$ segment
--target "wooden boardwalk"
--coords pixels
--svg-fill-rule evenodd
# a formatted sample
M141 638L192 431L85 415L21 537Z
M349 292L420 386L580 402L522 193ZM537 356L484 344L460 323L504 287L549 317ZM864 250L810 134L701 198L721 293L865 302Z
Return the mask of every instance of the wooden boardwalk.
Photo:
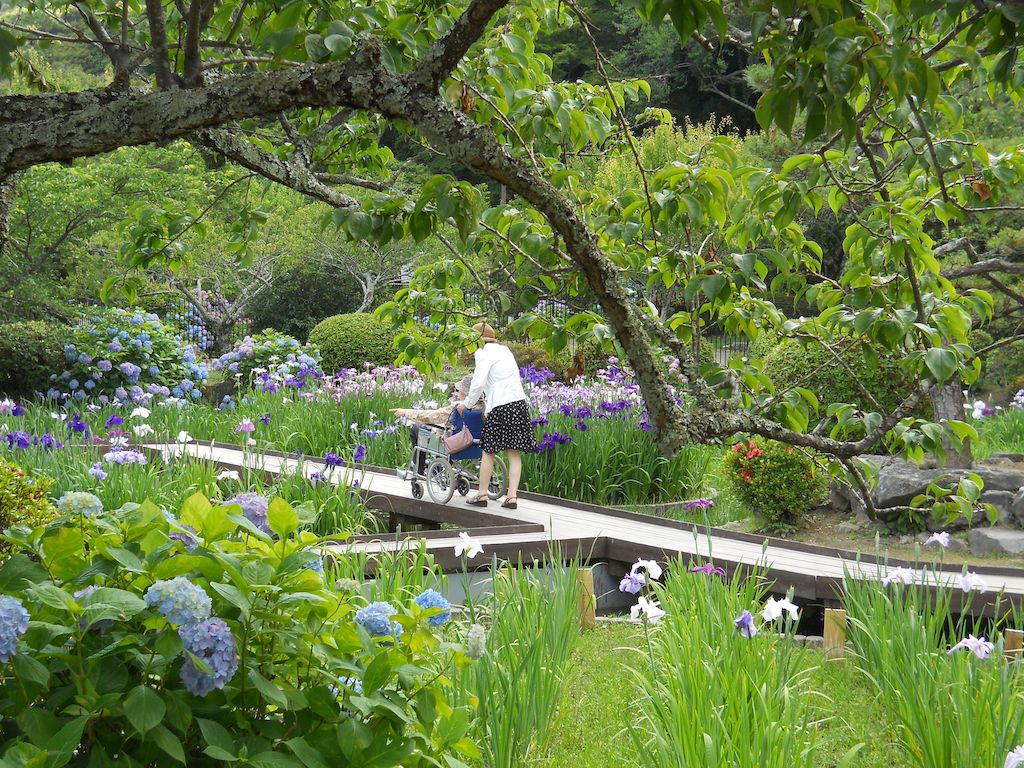
M846 572L865 578L880 578L888 569L899 566L920 568L926 564L892 560L880 564L874 557L826 547L694 525L527 493L520 494L517 511L503 509L494 501L485 510L467 506L458 494L446 506L412 498L409 482L399 479L394 471L366 467L358 480L368 507L391 516L392 522L449 523L459 528L354 537L336 546L339 552L360 550L369 553L402 547L404 538L422 539L441 567L456 569L462 562L453 555L460 529L466 530L483 545L485 552L503 559L530 561L546 557L555 545L563 556L581 556L592 561L634 562L638 558L670 561L680 556L698 563L712 561L730 573L737 568L766 567L768 577L775 581L774 591L794 590L797 597L831 604ZM298 471L298 459L273 452L244 452L235 447L190 442L186 451L192 456L229 469L258 469L271 476ZM984 594L972 594L971 605L991 610L996 602L1024 605L1024 568L972 566L989 587ZM965 598L958 588L962 566L948 565L938 571L937 580L955 587L954 604ZM326 469L320 461L304 458L300 466L306 475ZM926 558L938 555L932 548L925 553ZM149 449L158 451L165 446L150 444Z

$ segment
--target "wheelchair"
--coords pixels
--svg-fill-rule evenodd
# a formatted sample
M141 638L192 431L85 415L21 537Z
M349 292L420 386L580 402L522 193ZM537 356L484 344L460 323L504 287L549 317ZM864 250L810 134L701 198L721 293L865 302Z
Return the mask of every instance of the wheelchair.
M423 498L425 488L431 500L439 504L445 504L450 501L456 491L463 496L467 496L473 486L479 482L479 463L483 453L480 444L483 426L483 415L477 410L468 410L463 414L454 410L448 426L432 425L420 425L410 461L410 470L403 473L404 479L410 480L413 498L419 499ZM487 492L488 498L495 500L504 496L507 490L507 465L501 456L495 456L494 468ZM455 454L449 454L443 442L445 435L461 432L464 422L474 437L473 444Z

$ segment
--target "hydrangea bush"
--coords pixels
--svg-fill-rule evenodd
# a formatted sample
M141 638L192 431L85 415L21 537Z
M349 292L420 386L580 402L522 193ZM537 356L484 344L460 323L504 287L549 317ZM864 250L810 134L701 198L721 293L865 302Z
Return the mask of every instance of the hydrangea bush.
M61 372L53 374L47 395L54 400L75 402L79 401L148 403L154 396L198 400L201 395L199 386L209 376L206 364L199 361L196 351L154 314L133 313L120 309L107 309L81 322L74 330L72 340L64 349L66 367Z
M212 366L214 370L223 371L226 376L237 378L243 386L254 386L267 391L274 391L282 385L294 387L308 377L320 377L320 352L315 346L302 344L291 336L269 329L251 336L246 336L237 347L213 361Z
M270 533L264 533L243 517L238 505L215 506L198 493L173 517L149 502L91 515L73 512L46 526L12 528L5 538L20 551L0 567L0 760L5 765L160 765L347 766L386 765L459 767L479 754L467 736L469 709L448 704L453 696L444 670L472 663L459 646L442 641L434 612L411 601L389 605L387 621L400 629L378 638L355 618L360 610L383 615L354 592L339 592L309 558L320 546L316 536L298 531L298 515L284 500L272 499L266 512Z

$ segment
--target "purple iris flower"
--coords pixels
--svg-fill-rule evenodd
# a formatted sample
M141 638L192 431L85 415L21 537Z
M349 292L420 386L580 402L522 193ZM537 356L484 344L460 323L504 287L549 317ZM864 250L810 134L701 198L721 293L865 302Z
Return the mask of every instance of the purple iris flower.
M683 506L684 510L708 509L714 506L714 502L713 499L707 498L701 498L686 502Z
M38 439L38 445L45 450L58 449L63 448L63 443L47 431L43 436Z
M22 431L17 431L12 433L7 433L4 438L9 448L28 449L31 445L32 439L29 433Z
M640 592L646 583L645 577L642 573L631 571L624 576L619 585L619 591L631 594L636 594Z
M337 453L330 452L325 455L324 460L325 467L330 468L343 466L345 462Z
M707 563L701 566L695 566L689 570L692 573L702 573L708 575L708 576L715 575L722 577L726 577L726 573L723 568L714 566L712 563Z
M353 455L353 461L357 462L361 462L365 459L366 455L366 446L360 442L357 446Z
M124 424L124 419L120 416L116 414L112 414L105 422L105 428L109 430L113 427L120 426Z
M74 413L68 424L69 429L73 432L81 434L88 432L88 424L84 421L79 413Z
M11 411L11 416L18 417L26 415L26 409L20 404L15 404Z
M738 618L734 620L734 625L744 637L751 638L755 636L757 631L752 614L748 610L744 610Z
M265 425L269 425L271 418L271 413L266 413L262 416L258 418L260 422Z

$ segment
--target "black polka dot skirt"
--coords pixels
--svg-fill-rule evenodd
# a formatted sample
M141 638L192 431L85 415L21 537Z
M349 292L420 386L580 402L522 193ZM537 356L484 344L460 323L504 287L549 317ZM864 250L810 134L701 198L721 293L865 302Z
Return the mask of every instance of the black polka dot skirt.
M531 452L535 450L534 427L531 422L526 400L520 400L501 405L489 410L485 417L481 441L481 447L484 452L493 454L508 450Z

